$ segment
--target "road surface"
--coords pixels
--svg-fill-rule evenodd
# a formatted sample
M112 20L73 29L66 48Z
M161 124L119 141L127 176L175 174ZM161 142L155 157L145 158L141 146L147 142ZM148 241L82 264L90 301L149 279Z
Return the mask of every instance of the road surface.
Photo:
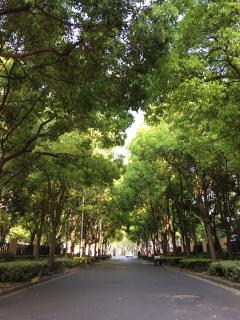
M151 263L130 258L116 259L96 264L60 278L28 288L13 294L0 298L0 320L7 320L192 320L205 320L209 319L226 320L240 320L240 291L227 288L191 277L182 273L155 266Z

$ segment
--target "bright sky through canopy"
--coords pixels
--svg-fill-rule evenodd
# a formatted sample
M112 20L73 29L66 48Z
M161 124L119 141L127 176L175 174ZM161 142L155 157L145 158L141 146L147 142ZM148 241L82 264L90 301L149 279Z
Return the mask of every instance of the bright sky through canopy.
M127 162L127 146L132 140L136 135L138 129L143 125L144 121L144 113L140 108L137 112L135 111L131 111L132 116L133 114L134 120L132 124L129 128L126 129L126 132L127 136L125 140L124 146L120 147L116 147L114 151L116 157L119 155L123 155L125 158L125 162Z

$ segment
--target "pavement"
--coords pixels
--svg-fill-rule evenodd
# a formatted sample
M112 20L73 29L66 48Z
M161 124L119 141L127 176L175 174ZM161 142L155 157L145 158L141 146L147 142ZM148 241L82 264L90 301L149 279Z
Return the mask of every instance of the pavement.
M240 291L217 284L207 280L160 266L156 267L151 263L131 258L121 258L94 264L77 272L67 274L60 278L56 278L4 296L0 297L0 320L101 320L205 320L209 319L226 320L240 320Z
M81 266L71 269L65 269L63 273L59 273L48 275L40 276L36 276L30 280L19 282L0 282L0 296L6 295L10 293L18 291L37 284L40 283L54 279L64 277L66 273L67 274L71 272L71 273L78 272L80 268L82 268L86 267L85 265L81 265Z

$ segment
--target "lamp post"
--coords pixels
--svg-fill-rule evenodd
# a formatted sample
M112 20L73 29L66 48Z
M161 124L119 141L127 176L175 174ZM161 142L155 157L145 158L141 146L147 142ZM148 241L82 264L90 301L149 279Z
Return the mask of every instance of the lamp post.
M83 227L84 211L84 195L83 197L82 203L83 205L82 211L81 224L80 239L80 250L79 254L81 258L83 254L82 242L83 240Z

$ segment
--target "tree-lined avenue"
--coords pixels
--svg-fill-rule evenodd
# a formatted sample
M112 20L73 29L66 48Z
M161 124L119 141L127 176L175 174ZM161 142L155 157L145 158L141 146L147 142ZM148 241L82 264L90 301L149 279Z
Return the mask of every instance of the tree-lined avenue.
M59 279L38 285L0 299L0 319L23 320L117 320L192 320L208 320L212 319L223 320L240 320L239 305L240 295L238 291L226 288L194 278L188 275L161 267L155 267L151 263L129 258L130 259L116 259L93 265Z

